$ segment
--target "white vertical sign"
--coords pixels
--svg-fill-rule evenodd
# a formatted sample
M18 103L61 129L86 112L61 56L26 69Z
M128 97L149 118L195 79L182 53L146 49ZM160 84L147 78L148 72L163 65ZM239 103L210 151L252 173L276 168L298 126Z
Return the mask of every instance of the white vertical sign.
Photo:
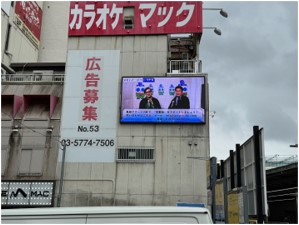
M69 50L67 60L63 99L61 126L61 141L67 148L66 162L115 162L115 157L116 132L117 120L117 107L119 76L119 70L120 50Z

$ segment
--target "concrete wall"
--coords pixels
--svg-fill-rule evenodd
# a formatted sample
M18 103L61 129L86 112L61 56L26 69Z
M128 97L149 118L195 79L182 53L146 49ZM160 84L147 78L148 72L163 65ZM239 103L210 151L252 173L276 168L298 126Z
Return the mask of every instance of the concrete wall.
M117 131L117 146L127 147L134 146L146 146L155 148L155 163L69 163L65 164L64 186L62 198L62 206L109 205L175 205L177 201L188 202L198 202L207 203L206 180L206 161L190 159L186 157L209 157L209 117L204 125L142 125L138 124L130 125L118 124ZM67 38L67 30L69 7L69 2L43 2L43 17L41 37L39 51L35 49L26 37L14 26L12 27L9 51L13 54L12 62L66 62L67 50L121 50L119 83L122 76L165 76L167 71L168 39L166 35L93 37ZM2 94L52 94L62 98L63 87L52 85L2 85ZM51 146L45 151L43 177L22 177L22 179L50 179L57 178L56 188L59 184L61 164L56 167L58 147L57 142L53 140ZM1 179L19 179L18 172L18 165L22 141L17 145L12 146L11 154L8 159L11 166L12 171L5 174ZM46 123L54 126L53 136L59 136L60 116L61 105L58 105L56 115ZM24 129L19 135L32 135L32 139L27 139L25 143L30 144L30 140L35 144L36 134ZM11 122L6 118L7 129L4 133L11 134ZM45 127L45 121L37 122L34 127ZM206 116L209 110L208 95L207 93L206 106ZM17 120L21 121L22 116L17 116ZM6 143L1 143L7 146L11 146ZM13 26L12 18L10 20Z
M56 167L59 145L58 140L60 129L60 119L63 85L1 85L1 95L15 95L19 96L28 95L53 95L60 98L56 106L56 108L51 118L46 117L41 118L41 112L37 110L29 111L28 109L25 113L25 117L22 110L20 110L12 121L12 115L2 114L1 123L2 132L1 133L2 138L1 145L1 155L6 157L2 162L7 165L2 174L2 180L15 180L19 179L32 180L54 180L56 175ZM41 174L27 174L20 174L20 163L22 151L23 148L36 149L43 151L43 155L42 159L34 163L42 166ZM13 133L12 129L15 125L21 127L17 133ZM46 130L52 126L54 131L48 137Z
M70 2L62 2L60 1L58 5L57 2L45 1L47 2L43 2L43 16L41 36L40 44L40 48L38 58L38 62L64 62L66 61L68 33L69 7Z
M10 12L9 21L11 25L10 35L8 48L8 52L12 54L11 58L11 62L37 62L38 53L38 49L36 49L28 39L13 22L14 21L15 13L14 8L11 8ZM42 5L40 2L39 4L42 9Z
M207 123L203 125L155 125L151 124L143 125L137 124L131 125L118 124L117 133L117 146L127 147L134 146L146 146L155 148L155 163L65 163L64 187L62 197L62 206L89 205L173 205L177 202L196 202L207 203L206 178L206 161L190 159L186 157L209 157L209 122L207 116ZM165 76L167 69L167 35L149 35L144 36L80 37L69 38L68 49L73 50L120 50L121 54L120 61L120 81L122 76ZM60 177L60 162L57 168L57 177ZM208 116L208 107L205 112ZM208 106L208 95L206 101Z

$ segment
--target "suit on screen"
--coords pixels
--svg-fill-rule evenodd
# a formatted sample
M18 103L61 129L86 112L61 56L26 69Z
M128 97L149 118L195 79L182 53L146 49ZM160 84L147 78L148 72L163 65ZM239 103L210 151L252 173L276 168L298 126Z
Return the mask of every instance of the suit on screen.
M149 98L151 99L145 98L141 100L139 105L139 109L161 109L161 106L158 100L159 99L157 99L153 97Z
M174 97L170 103L169 107L167 108L170 109L190 109L190 105L189 98L185 96L178 96Z

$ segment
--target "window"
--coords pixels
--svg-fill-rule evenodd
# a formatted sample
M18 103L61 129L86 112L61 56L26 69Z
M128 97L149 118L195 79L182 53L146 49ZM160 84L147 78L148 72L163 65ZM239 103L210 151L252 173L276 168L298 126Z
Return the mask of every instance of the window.
M123 10L123 19L124 29L133 29L134 27L134 7L124 7Z
M42 175L43 164L44 156L44 150L36 149L22 149L21 154L20 164L19 171L19 175L34 176L38 176Z
M118 162L154 162L154 148L134 148L130 147L132 148L118 148L117 159Z
M125 18L124 19L124 29L133 29L134 25L134 22L132 17L127 17Z

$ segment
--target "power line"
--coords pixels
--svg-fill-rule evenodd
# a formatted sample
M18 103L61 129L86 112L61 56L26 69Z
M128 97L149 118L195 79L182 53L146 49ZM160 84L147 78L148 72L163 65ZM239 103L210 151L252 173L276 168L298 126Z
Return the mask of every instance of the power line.
M20 125L23 129L23 127L32 131L35 133L36 133L42 136L47 138L48 136L40 132L36 131L36 130L31 128L23 123L21 122L23 121L15 120L15 119L11 117L12 116L4 112L1 113L3 113L9 117L11 119L17 122L19 126ZM61 144L61 141L60 143L59 139L54 138L51 140L53 140ZM51 137L61 137L59 136L52 136L51 134ZM27 137L26 135L25 137ZM28 137L30 137L29 135ZM32 137L34 137L33 135Z

